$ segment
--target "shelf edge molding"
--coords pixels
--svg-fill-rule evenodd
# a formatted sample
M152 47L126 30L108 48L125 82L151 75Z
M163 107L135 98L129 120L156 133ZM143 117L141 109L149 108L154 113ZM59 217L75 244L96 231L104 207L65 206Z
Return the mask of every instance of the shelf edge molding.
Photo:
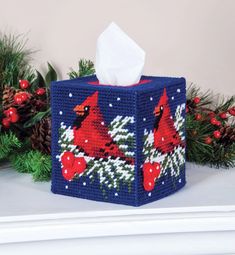
M235 206L217 206L215 207L208 207L203 210L199 208L195 208L184 210L171 209L163 211L156 210L129 210L118 213L109 212L92 214L80 213L71 213L51 214L11 217L0 217L0 244L4 244L28 242L87 238L118 237L122 236L155 235L173 234L178 235L187 233L220 232L227 232L232 234L235 241Z

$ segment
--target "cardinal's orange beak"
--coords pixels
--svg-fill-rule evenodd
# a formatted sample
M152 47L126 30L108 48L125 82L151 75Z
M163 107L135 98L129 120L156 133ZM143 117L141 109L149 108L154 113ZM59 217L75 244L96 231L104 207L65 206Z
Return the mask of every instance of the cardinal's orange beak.
M161 111L160 107L158 105L156 108L155 106L154 112L155 116L159 116Z
M76 111L76 114L81 116L84 115L85 111L84 110L84 106L82 105L77 105L73 110L75 113Z

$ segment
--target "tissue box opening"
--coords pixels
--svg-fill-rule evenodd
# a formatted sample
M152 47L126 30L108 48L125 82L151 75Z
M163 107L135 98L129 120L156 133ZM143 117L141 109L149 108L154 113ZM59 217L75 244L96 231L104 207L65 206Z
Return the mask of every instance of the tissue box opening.
M149 77L144 75L140 81L149 80L144 84L139 84L130 87L98 85L96 76L77 79L57 82L52 83L52 154L53 161L52 190L55 193L89 199L137 206L157 200L175 192L185 185L185 105L186 101L185 90L185 78Z
M113 85L113 86L126 87L136 86L148 83L152 82L150 81L152 80L145 79L141 79L138 83L130 85L124 86L117 85ZM94 85L108 86L106 84L102 84L97 80L95 81L86 82L89 84Z

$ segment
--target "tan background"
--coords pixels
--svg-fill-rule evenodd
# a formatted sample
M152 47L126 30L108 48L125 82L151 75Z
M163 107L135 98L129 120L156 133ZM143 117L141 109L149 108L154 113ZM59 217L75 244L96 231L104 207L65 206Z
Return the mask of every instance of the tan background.
M61 73L61 77L65 78L70 67L76 67L78 59L82 57L94 59L97 37L111 21L114 21L125 31L146 51L147 55L145 70L145 74L175 76L185 76L188 81L192 81L205 88L212 88L216 91L226 94L235 94L235 0L98 0L66 0L0 0L0 28L1 32L28 33L29 47L39 51L33 56L36 67L42 70L46 61L52 62Z

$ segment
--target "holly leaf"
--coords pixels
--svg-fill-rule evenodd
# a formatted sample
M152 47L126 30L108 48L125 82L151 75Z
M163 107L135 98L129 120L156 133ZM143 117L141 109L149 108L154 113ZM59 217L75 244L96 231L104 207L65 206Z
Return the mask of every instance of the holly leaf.
M24 123L23 127L26 128L32 127L33 126L37 123L41 121L42 119L51 115L51 108L49 108L45 111L41 112L39 112L33 117L28 121Z
M51 82L54 81L58 80L57 79L57 74L55 70L50 63L46 63L48 64L48 71L45 77L46 86L49 87Z
M42 75L39 71L36 70L36 78L33 83L32 85L36 88L41 87L45 87L45 81Z

